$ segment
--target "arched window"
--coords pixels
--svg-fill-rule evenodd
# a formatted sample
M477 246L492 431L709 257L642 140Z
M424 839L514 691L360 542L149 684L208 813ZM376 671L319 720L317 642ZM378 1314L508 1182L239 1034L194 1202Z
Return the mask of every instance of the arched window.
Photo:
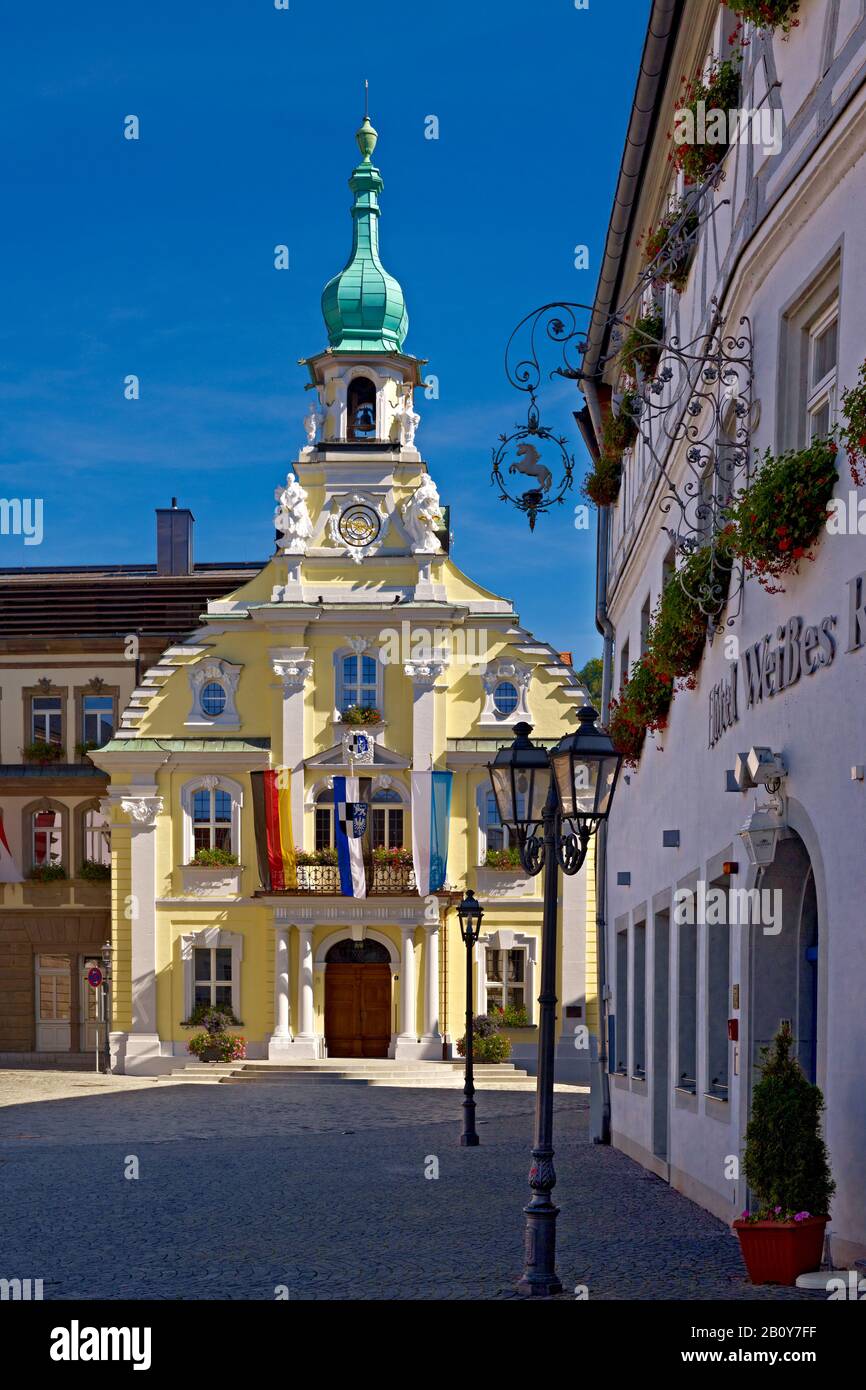
M109 867L111 862L110 822L97 806L85 807L81 815L80 825L81 837L79 844L82 862L89 862Z
M218 849L231 850L231 798L227 791L203 788L195 791L193 798L193 847L195 853L200 849Z
M374 439L376 434L376 389L372 380L365 376L357 376L349 384L347 395L347 440Z
M62 814L59 809L46 808L31 812L31 863L34 868L49 867L63 867L63 837Z
M239 784L224 776L208 775L185 784L180 794L183 813L183 864L190 864L199 850L220 849L240 857L240 836L243 793Z
M518 707L519 697L516 686L509 681L501 681L494 690L493 699L494 706L497 712L502 715L509 715Z
M339 706L342 712L352 706L376 708L378 684L377 660L372 656L352 654L342 658L340 667L341 681L341 689L339 693Z

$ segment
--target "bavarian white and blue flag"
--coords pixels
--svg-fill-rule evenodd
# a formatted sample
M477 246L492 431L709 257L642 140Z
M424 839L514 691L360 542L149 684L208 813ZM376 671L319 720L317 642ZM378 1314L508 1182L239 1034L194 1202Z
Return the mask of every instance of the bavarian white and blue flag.
M413 861L417 891L422 897L440 892L446 881L451 795L453 774L449 771L429 771L411 773L412 810Z
M370 855L369 810L371 779L363 778L335 776L333 780L335 815L335 837L342 895L358 898L366 898Z

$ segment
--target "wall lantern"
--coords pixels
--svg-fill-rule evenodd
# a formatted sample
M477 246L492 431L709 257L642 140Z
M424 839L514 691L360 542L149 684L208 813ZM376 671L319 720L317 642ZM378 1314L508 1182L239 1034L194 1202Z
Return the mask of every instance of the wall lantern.
M760 868L767 868L773 863L782 826L778 817L771 814L767 807L759 808L756 801L755 808L738 833L743 842L750 864Z

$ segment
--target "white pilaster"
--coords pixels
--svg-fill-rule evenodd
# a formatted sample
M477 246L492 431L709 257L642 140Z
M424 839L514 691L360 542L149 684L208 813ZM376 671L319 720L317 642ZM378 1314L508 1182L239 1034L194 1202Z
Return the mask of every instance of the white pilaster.
M404 672L413 683L413 770L418 771L430 771L435 757L435 687L445 668L443 660L423 660L404 663Z
M285 1056L293 1047L291 1032L289 926L276 925L274 933L275 953L275 1028L268 1045L268 1058L274 1060Z
M414 939L414 927L402 927L401 1000L401 1028L400 1039L415 1043L418 1039L416 1016L416 969Z
M439 926L437 922L425 927L425 983L424 1038L441 1044L441 1036L439 1026Z
M305 686L312 673L313 661L305 657L306 647L271 649L272 669L282 684L282 709L280 763L291 772L291 797L292 829L296 844L303 844L304 808L305 702L304 697Z
M163 808L163 799L155 793L155 788L148 788L139 793L136 788L120 800L121 810L131 817L131 1000L132 1025L123 1050L123 1070L128 1074L154 1074L171 1069L174 1064L170 1057L163 1057L157 1027L156 968L156 830L156 820Z

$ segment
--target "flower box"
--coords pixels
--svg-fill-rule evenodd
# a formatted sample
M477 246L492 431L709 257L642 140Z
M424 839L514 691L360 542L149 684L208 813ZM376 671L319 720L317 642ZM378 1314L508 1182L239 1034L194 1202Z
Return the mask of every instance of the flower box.
M510 868L481 866L476 869L476 892L487 898L517 898L535 895L534 879L530 877L522 867Z
M180 867L183 895L201 898L221 898L240 895L242 866L238 865L229 865L209 866L198 864L187 864Z
M739 1219L733 1222L733 1229L737 1232L743 1257L751 1282L756 1285L770 1283L793 1286L800 1274L819 1269L823 1251L824 1233L828 1218L815 1216L798 1221L753 1220Z

